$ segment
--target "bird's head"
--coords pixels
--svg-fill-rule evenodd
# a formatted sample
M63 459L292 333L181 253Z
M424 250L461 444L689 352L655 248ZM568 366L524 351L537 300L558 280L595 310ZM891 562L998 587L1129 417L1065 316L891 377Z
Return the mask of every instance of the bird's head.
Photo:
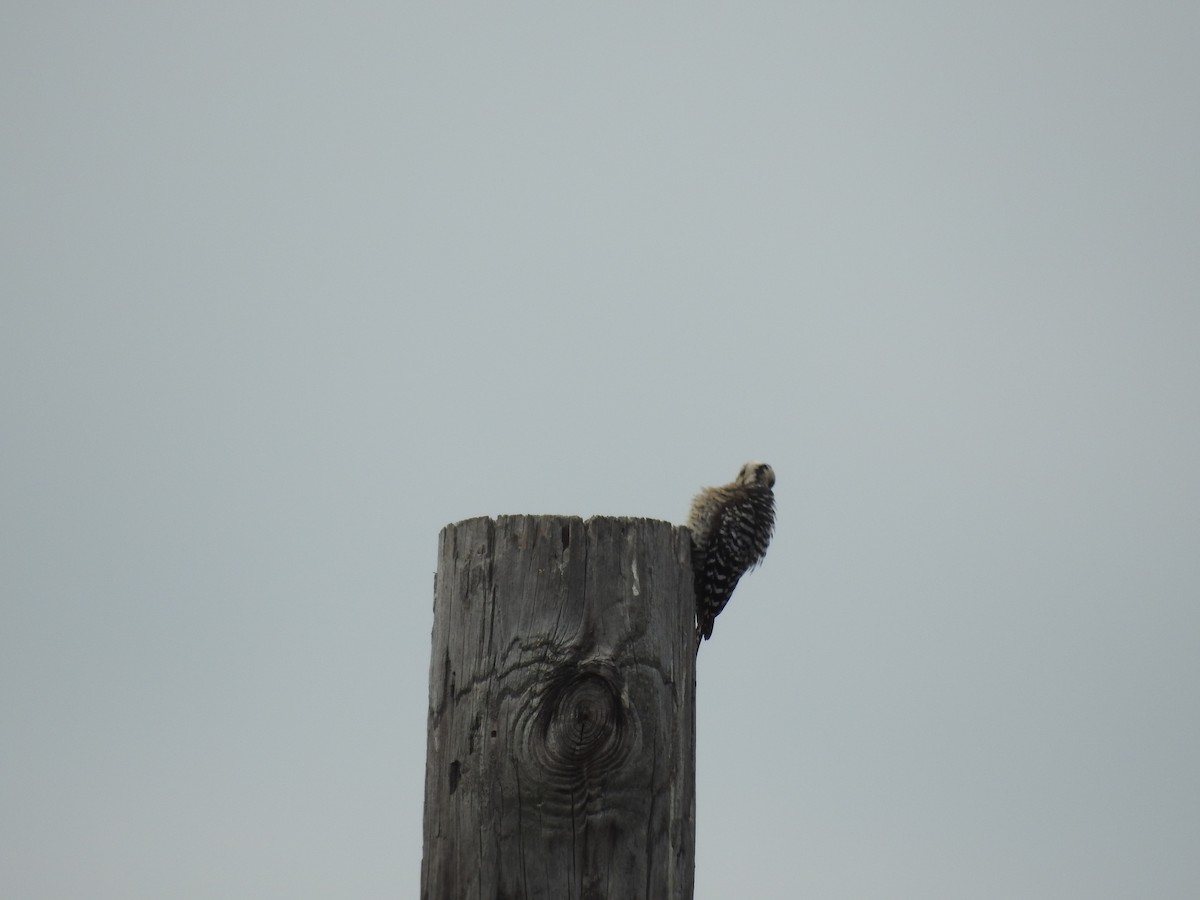
M768 488L773 488L775 481L775 474L773 468L768 464L758 461L751 461L742 466L735 483L745 486L764 486Z

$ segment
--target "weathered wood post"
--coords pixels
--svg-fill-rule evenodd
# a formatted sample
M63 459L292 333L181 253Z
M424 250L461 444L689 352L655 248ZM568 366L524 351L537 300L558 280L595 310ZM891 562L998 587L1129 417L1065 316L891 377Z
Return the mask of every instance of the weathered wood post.
M534 900L636 900L691 900L694 874L695 704L694 614L688 533L681 527L650 519L505 516L465 520L442 529L436 577L425 798L421 900Z

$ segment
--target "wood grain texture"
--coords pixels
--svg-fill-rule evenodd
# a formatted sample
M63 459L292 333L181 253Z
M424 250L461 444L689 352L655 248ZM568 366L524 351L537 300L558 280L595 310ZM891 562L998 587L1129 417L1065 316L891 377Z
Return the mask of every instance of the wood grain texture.
M547 898L551 900L691 900L694 865L695 714L694 606L687 530L651 519L504 516L472 519L445 527L440 538L431 665L422 877L422 900Z

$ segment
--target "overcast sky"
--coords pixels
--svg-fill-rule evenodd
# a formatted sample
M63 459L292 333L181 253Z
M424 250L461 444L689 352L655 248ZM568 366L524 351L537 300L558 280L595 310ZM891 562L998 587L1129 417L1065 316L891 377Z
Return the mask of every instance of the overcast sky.
M1181 2L658 4L15 3L0 12L0 896L19 899L416 898L419 879L432 584L439 528L470 515L532 512L684 518L693 493L759 458L776 468L779 527L764 567L745 579L699 658L697 900L800 897L827 900L1195 900L1200 888L1200 4Z

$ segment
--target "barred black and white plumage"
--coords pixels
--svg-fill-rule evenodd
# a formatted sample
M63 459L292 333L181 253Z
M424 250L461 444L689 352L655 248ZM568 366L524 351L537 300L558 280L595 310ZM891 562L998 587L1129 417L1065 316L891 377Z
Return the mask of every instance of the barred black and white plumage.
M773 533L775 513L773 491L775 476L773 469L766 463L754 461L744 464L734 481L724 486L704 488L693 501L687 525L692 535L693 552L692 556L699 640L711 638L715 618L725 607L741 576L762 561Z

